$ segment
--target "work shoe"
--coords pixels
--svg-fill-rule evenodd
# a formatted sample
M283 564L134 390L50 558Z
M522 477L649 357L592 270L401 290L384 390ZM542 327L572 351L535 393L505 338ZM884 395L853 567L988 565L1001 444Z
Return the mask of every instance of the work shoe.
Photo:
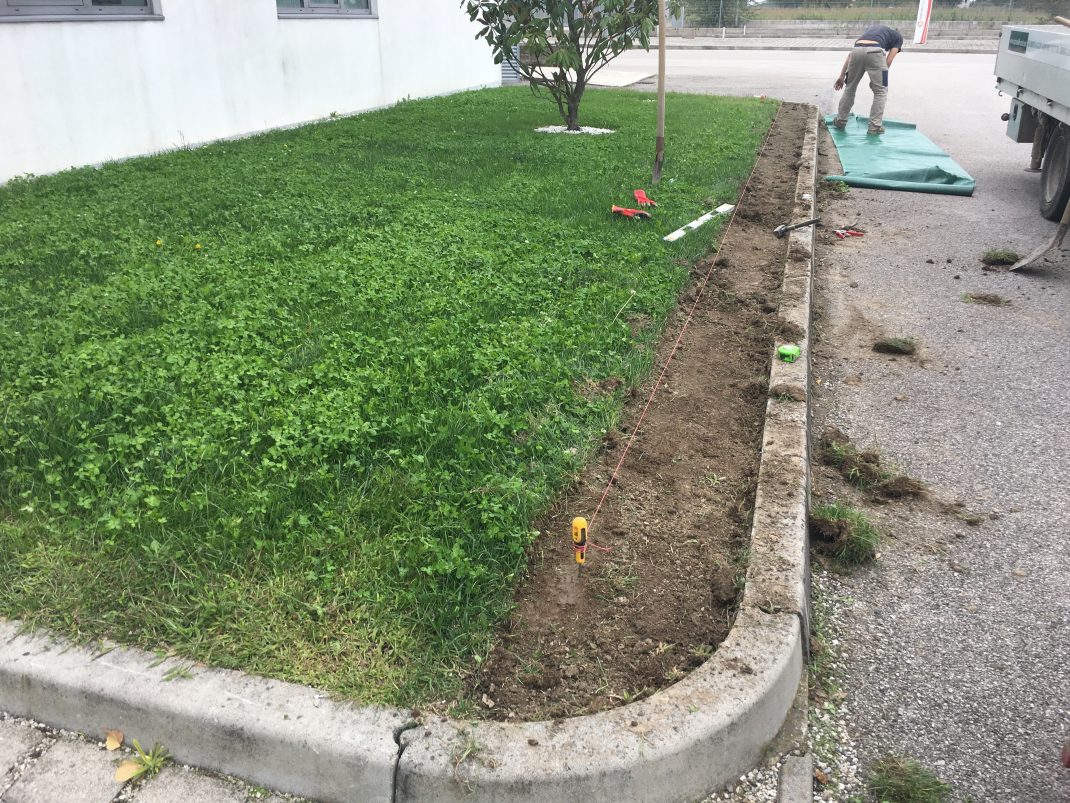
M870 126L867 131L867 135L881 135L885 133L885 128L882 126Z
M842 122L838 120L834 120L833 127L839 130L844 130L847 124L845 120Z

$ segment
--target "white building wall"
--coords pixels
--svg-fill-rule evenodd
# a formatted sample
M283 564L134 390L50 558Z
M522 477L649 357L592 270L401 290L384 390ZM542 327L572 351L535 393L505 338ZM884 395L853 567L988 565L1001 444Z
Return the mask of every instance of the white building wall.
M0 182L25 173L39 174L233 136L385 106L407 97L422 97L501 83L501 74L485 41L473 39L477 29L454 0L378 0L378 18L278 19L275 0L162 0L163 21L0 22Z

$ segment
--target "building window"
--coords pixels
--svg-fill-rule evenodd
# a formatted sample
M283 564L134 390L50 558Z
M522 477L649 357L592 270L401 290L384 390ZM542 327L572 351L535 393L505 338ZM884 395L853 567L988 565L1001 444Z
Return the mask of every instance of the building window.
M134 19L138 18L161 19L160 0L0 0L0 21L46 21L69 20L110 19Z
M276 0L279 18L298 17L374 17L376 13L376 0Z

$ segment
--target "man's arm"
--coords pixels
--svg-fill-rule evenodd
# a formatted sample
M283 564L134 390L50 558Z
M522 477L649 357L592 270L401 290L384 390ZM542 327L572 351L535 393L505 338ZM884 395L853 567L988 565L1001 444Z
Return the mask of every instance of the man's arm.
M893 48L888 51L887 56L887 66L890 67L893 61L900 51L900 48Z
M843 88L847 77L848 66L850 59L850 55L849 53L844 62L839 75L834 84L834 89L839 90Z

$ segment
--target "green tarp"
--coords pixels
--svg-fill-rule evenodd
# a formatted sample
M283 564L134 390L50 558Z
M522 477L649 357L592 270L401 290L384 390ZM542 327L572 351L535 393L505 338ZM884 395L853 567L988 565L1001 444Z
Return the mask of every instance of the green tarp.
M889 120L884 120L885 134L878 136L867 136L868 118L852 115L845 129L839 130L832 126L833 116L826 117L829 131L836 145L845 176L826 176L827 180L842 181L851 186L859 187L972 196L975 182L959 165L918 130L914 124Z

